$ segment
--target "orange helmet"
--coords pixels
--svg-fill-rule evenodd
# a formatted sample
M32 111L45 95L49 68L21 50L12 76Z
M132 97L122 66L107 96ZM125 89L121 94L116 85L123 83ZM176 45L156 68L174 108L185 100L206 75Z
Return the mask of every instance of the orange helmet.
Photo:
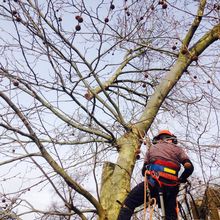
M157 137L162 134L166 134L172 136L174 135L168 130L160 130L157 136Z
M160 130L158 134L159 135L156 135L153 139L153 144L156 143L158 143L156 142L160 139L160 135L167 135L171 137L172 137L173 141L173 143L177 144L177 139L175 135L173 134L168 130Z

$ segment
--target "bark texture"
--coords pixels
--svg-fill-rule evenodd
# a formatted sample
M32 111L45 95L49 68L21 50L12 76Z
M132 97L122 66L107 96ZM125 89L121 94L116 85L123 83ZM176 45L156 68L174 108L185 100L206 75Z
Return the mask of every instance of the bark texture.
M141 143L138 136L132 132L128 132L122 137L118 139L117 143L119 148L119 156L116 164L106 162L103 168L101 195L101 204L108 214L106 219L111 220L116 220L121 206L118 202L123 202L123 201L130 190L130 181L132 173L136 159L136 150L140 148ZM98 219L101 220L101 218Z

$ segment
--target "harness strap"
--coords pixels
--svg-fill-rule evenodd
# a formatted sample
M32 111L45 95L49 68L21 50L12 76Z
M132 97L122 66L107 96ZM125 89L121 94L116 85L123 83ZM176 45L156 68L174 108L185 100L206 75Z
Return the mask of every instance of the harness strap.
M163 178L169 179L170 180L178 182L178 180L179 180L177 176L172 175L168 173L163 172L159 172L159 176Z
M174 169L177 171L181 170L180 169L180 165L178 165L175 163L171 161L169 161L157 159L156 161L155 159L152 163L152 164L156 164L164 166L169 168Z
M164 172L160 172L152 170L146 170L146 175L147 175L153 178L159 185L161 188L163 185L170 186L175 186L179 184L179 182L177 181L179 181L178 177ZM173 181L173 183L166 183L160 180L160 177L165 179Z

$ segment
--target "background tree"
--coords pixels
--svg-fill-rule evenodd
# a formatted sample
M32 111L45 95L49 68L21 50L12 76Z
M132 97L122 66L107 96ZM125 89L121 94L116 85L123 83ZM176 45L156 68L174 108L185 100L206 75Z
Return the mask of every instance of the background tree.
M2 196L19 218L34 212L34 219L91 219L95 218L116 220L120 206L116 201L123 201L130 188L134 166L138 164L137 155L148 131L150 137L156 134L159 127L170 128L180 139L180 143L187 148L203 178L201 184L219 183L218 175L219 169L218 155L219 129L218 123L219 107L219 45L220 27L219 21L220 3L216 1L148 1L143 0L118 2L114 1L72 1L66 0L44 1L9 1L3 0L0 5L1 31L0 40L1 50L1 86L0 93L1 139L2 191ZM37 209L31 200L35 189L40 191L47 189L51 191L46 195L54 195L56 202L48 209L43 210Z

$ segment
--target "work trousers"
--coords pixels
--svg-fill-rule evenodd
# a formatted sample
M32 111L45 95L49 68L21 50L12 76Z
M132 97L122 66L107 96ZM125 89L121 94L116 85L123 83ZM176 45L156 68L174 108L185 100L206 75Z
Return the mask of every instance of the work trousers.
M120 210L119 217L118 215L118 220L130 220L135 208L143 204L144 202L144 189L145 185L144 182L142 182L135 187L134 187L128 195L123 204L124 204ZM176 203L176 198L179 190L179 186L162 186L164 201L165 208L166 220L177 220ZM159 185L151 186L149 183L148 186L150 193L151 198L155 198L156 199L159 206L160 206L159 201Z

